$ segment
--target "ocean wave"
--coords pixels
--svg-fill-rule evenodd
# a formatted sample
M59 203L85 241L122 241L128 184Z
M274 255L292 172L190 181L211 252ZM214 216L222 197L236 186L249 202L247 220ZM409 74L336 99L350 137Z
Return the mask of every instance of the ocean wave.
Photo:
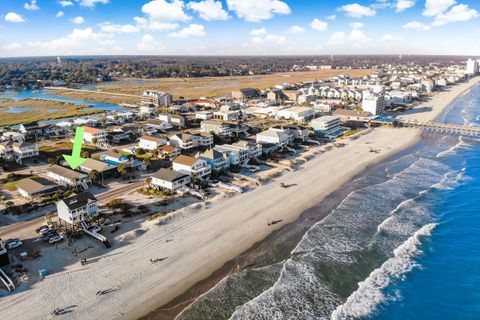
M446 150L440 152L435 156L438 158L443 158L448 156L455 155L459 149L463 149L470 145L462 138L464 137L460 137L459 140L459 142L450 148Z
M432 231L437 225L433 223L424 226L416 232L401 245L394 250L394 256L388 260L380 267L371 272L367 279L359 283L358 288L353 294L351 294L343 304L337 307L331 315L331 319L337 320L344 319L351 319L368 316L374 311L380 303L384 302L385 298L383 291L394 279L399 279L414 268L418 266L413 258L421 253L419 247L421 243L421 237L430 236Z
M432 185L432 188L439 190L452 190L461 185L467 178L465 174L466 174L466 168L462 168L459 172L454 171L450 171L445 174L442 178L441 181Z

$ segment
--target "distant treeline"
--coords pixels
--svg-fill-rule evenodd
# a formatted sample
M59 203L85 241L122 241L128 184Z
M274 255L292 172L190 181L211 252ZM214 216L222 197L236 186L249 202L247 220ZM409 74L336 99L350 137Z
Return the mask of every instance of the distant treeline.
M255 56L242 57L228 56L217 57L211 56L205 57L183 56L176 57L170 56L131 56L55 57L33 57L0 59L0 87L39 87L51 84L55 81L60 81L70 84L80 83L84 84L128 78L195 77L207 77L244 75L253 74L265 74L288 71L300 71L311 65L331 65L338 68L365 68L388 64L409 63L423 65L434 63L441 65L464 62L468 57L448 56L372 56L326 55L324 56Z

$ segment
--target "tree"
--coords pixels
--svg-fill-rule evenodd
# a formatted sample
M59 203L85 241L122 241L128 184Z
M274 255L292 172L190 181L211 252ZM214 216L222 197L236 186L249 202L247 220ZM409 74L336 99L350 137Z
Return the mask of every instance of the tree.
M5 201L5 206L8 208L10 208L14 206L14 202L12 201L7 201L6 203Z
M89 177L92 181L92 182L96 182L98 179L100 175L98 171L97 170L93 170L91 171L90 171L88 175Z
M48 164L51 166L54 165L59 165L63 158L61 157L63 156L58 155L57 156L49 158L48 160Z
M151 163L151 160L149 158L145 158L143 161L143 164L148 168Z
M92 141L93 144L96 145L98 141L98 139L97 138L93 138Z
M144 179L144 181L147 185L150 189L150 185L152 181L152 178L150 177L148 177Z
M83 158L88 158L90 157L90 153L87 151L82 151L81 156Z
M121 165L117 168L117 171L123 176L128 173L128 168L123 164Z
M145 150L141 148L137 148L135 149L135 153L138 157L138 155L143 155L145 152Z
M53 214L54 216L53 212L49 212L45 214L45 218L46 218L48 223L51 224L52 222Z
M194 172L194 174L193 172L191 178L192 182L192 186L198 185L197 184L199 180L198 175L198 174Z

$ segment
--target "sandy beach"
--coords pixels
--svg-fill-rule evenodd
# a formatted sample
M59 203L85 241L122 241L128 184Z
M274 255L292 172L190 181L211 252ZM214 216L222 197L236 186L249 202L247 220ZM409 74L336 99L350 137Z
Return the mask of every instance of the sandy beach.
M199 281L206 278L228 261L238 256L279 228L296 220L303 211L320 202L327 196L342 186L366 168L418 142L420 135L418 129L397 129L384 127L342 141L346 145L317 155L301 165L294 172L286 172L279 178L252 191L213 203L206 202L176 214L166 225L155 222L145 222L139 227L145 232L133 233L128 243L99 256L95 263L84 266L77 262L66 264L62 271L54 273L25 290L21 289L11 295L0 297L1 319L49 319L54 317L50 314L53 309L71 306L71 312L63 315L61 319L137 319L158 307L167 303L190 288ZM480 81L479 76L466 83L461 83L437 95L417 108L418 112L410 112L401 117L421 121L429 121L439 117L454 99ZM50 259L44 259L46 264L62 264L60 251ZM95 292L111 288L115 291L99 297ZM280 224L267 227L267 221L282 220ZM151 264L150 259L167 258L159 263ZM285 189L278 187L281 182L291 186ZM370 148L377 149L378 153L370 152ZM58 250L74 250L67 247Z

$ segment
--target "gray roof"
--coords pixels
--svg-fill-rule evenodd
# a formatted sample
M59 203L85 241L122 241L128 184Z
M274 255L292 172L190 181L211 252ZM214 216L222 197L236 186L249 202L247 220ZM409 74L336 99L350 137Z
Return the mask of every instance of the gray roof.
M106 171L116 169L114 168L118 168L115 166L102 161L96 160L88 157L80 167L81 169L85 168L89 171L95 170L100 173Z
M47 169L47 171L69 179L73 181L76 179L79 179L87 177L87 175L80 173L64 167L58 165L54 165Z
M75 210L75 209L83 207L90 203L99 201L95 198L95 196L89 192L85 192L77 195L74 195L68 198L62 200L70 210Z
M59 187L58 186L58 185L44 178L38 177L31 177L33 178L28 178L18 181L16 185L18 189L24 190L26 192L30 195L38 194L41 193L51 191Z
M162 168L154 174L153 175L152 177L161 180L171 182L181 179L189 175L185 174L182 174L184 173L174 171L171 169Z

